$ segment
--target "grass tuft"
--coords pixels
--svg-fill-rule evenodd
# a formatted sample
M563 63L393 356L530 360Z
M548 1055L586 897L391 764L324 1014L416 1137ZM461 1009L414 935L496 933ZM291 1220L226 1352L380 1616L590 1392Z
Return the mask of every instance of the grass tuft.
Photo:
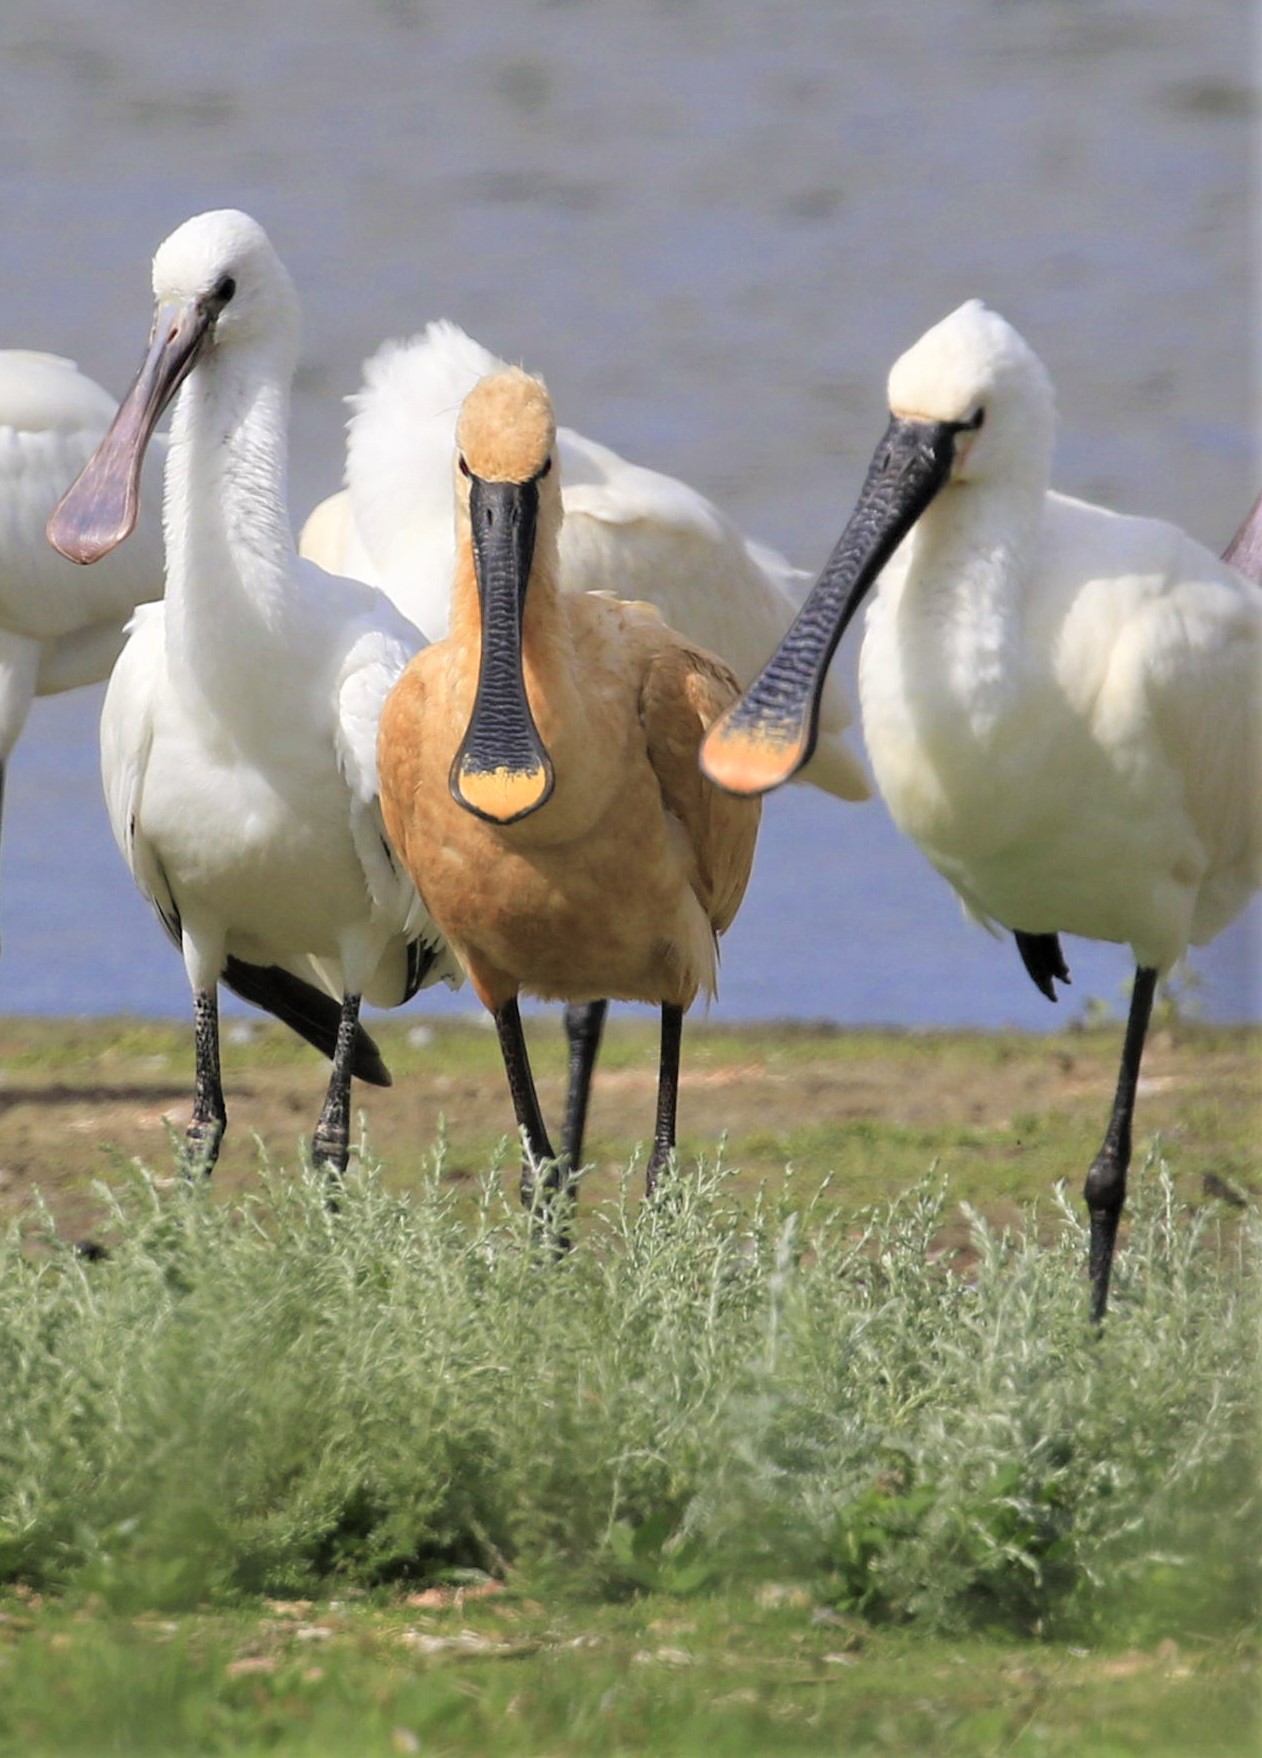
M741 1204L722 1165L676 1174L649 1205L633 1194L633 1173L587 1216L579 1244L559 1263L543 1256L497 1168L481 1178L474 1203L444 1182L441 1147L409 1193L391 1192L373 1166L353 1176L338 1214L328 1212L322 1176L263 1166L257 1195L229 1205L140 1173L111 1197L109 1260L88 1263L39 1208L9 1227L0 1254L0 1581L96 1597L119 1612L176 1610L266 1593L280 1598L458 1579L470 1569L614 1601L646 1591L687 1599L740 1581L806 1579L838 1610L940 1632L984 1629L1119 1637L1241 1628L1256 1609L1262 1528L1253 1451L1257 1431L1258 1229L1252 1217L1222 1233L1179 1207L1165 1165L1155 1159L1136 1176L1112 1313L1101 1335L1086 1322L1085 1241L1073 1207L1006 1232L969 1213L969 1246L948 1262L938 1245L953 1210L945 1184L933 1176L899 1201L856 1218L788 1179Z

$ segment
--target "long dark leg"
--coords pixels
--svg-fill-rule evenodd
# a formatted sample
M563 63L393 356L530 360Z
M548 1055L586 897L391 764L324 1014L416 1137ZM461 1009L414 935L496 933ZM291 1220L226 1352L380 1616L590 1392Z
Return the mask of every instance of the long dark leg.
M185 1137L185 1169L189 1176L199 1173L209 1176L215 1165L226 1125L226 1110L221 1081L217 992L213 987L194 991L195 1069L195 1091L192 1117Z
M361 1001L360 995L344 995L342 1002L331 1072L325 1100L312 1140L313 1163L326 1170L332 1183L339 1184L346 1170L349 1156L349 1140L351 1084Z
M599 1049L608 1003L604 999L589 1003L567 1005L564 1018L569 1050L568 1089L562 1141L563 1182L567 1185L583 1163L582 1153L592 1077Z
M1118 1226L1126 1195L1126 1181L1132 1146L1132 1120L1141 1058L1153 1004L1157 975L1153 968L1139 967L1136 971L1114 1104L1104 1141L1088 1173L1084 1190L1090 1217L1090 1278L1092 1290L1091 1318L1099 1324L1106 1310L1111 1269Z
M661 1040L657 1108L653 1149L646 1173L646 1196L652 1196L661 1173L667 1166L674 1151L676 1138L676 1121L683 1013L682 1006L664 1003L661 1010Z
M527 1052L518 1003L514 998L493 1014L505 1067L516 1120L525 1137L525 1152L522 1165L521 1198L524 1206L532 1210L536 1204L536 1181L539 1169L544 1163L551 1162L545 1181L545 1202L558 1190L560 1174L542 1116Z

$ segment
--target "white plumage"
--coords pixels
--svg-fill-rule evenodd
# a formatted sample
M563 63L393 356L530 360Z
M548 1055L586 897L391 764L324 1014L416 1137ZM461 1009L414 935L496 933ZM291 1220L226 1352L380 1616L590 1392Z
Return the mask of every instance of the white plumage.
M162 595L163 571L159 486L155 481L133 546L89 573L75 568L49 545L44 530L50 512L104 435L116 410L114 400L71 361L49 354L18 349L0 351L0 802L3 797L4 769L26 722L33 698L105 679L123 646L125 625L136 604Z
M564 511L561 539L561 586L564 591L600 591L654 603L670 626L725 659L742 683L749 681L792 622L810 579L773 551L744 538L728 518L695 490L675 479L630 463L603 446L563 426L557 433ZM455 546L451 480L457 415L463 399L479 379L502 368L504 363L449 321L437 321L408 343L388 342L366 363L364 387L351 398L345 489L319 505L303 528L302 554L377 585L434 641L446 635ZM842 736L853 716L839 680L829 684L821 710L822 737L805 779L847 800L866 799L869 790L862 768Z
M1139 965L1167 972L1188 946L1211 940L1242 908L1262 879L1262 796L1258 764L1262 724L1262 592L1180 530L1159 520L1122 515L1048 490L1055 410L1050 382L1033 352L1002 319L973 302L936 327L894 366L888 388L896 414L950 422L984 407L984 427L958 448L952 476L886 570L868 618L859 668L864 727L878 784L894 816L981 920L1033 934L1064 932L1129 944Z
M214 994L218 980L273 1011L334 1057L329 1097L315 1136L316 1154L336 1169L344 1166L351 1069L378 1081L389 1078L357 1021L360 997L391 1006L440 976L456 978L455 966L386 844L377 797L374 737L381 703L422 637L386 598L360 582L333 577L295 555L285 504L286 430L297 337L297 304L291 283L261 228L245 215L226 210L191 219L160 247L154 262L155 321L149 354L106 442L56 514L49 533L77 559L91 561L127 535L126 478L138 470L148 430L177 390L166 484L167 597L138 616L107 693L102 722L102 775L114 833L136 879L181 947L198 1009L198 1090L189 1148L212 1164L224 1123L214 1031Z

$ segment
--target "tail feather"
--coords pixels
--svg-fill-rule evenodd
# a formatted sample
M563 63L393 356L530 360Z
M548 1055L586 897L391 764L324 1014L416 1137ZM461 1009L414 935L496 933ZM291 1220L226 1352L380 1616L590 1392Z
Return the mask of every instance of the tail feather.
M221 980L240 998L271 1013L331 1060L334 1055L341 1011L338 1002L319 989L275 965L254 965L229 955ZM352 1075L369 1084L385 1087L392 1084L391 1076L372 1037L361 1025L357 1027Z
M1014 938L1023 963L1035 986L1053 1003L1059 999L1055 987L1055 980L1068 984L1071 980L1058 935L1054 933L1029 934L1014 930Z
M422 988L439 958L447 950L443 945L433 946L423 939L419 938L407 943L407 965L403 1001L410 1000Z

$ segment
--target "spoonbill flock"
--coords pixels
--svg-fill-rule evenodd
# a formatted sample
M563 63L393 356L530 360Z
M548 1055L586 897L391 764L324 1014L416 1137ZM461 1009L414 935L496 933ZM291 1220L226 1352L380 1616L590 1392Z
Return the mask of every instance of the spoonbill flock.
M523 1194L565 1244L564 1198L579 1170L590 1081L609 999L648 1001L662 1012L657 1103L645 1184L652 1193L674 1152L683 1013L716 983L718 938L737 915L751 872L763 793L797 776L848 802L867 797L867 777L845 738L851 711L830 662L847 626L872 592L858 668L864 735L876 784L893 817L985 927L1011 932L1027 973L1050 1000L1068 976L1061 934L1128 944L1137 967L1113 1106L1087 1180L1092 1318L1104 1317L1125 1193L1140 1065L1157 983L1185 951L1219 934L1262 881L1262 498L1221 561L1169 524L1117 514L1050 491L1054 398L1046 369L1014 329L976 300L949 314L897 360L889 376L890 421L848 524L817 582L744 535L696 491L557 424L545 384L442 321L370 358L349 425L345 487L314 510L296 549L286 502L287 427L299 313L291 280L258 223L231 209L188 220L156 252L150 344L122 406L52 356L0 354L0 776L34 695L111 674L100 733L109 820L131 872L183 957L193 998L195 1090L184 1150L189 1171L212 1169L227 1121L217 1048L219 984L272 1012L331 1059L312 1155L336 1178L348 1165L351 1080L390 1081L359 1016L362 1002L397 1007L429 983L468 979L496 1025L523 1154ZM523 992L566 1002L572 1071L558 1155L535 1089L518 1006ZM140 514L143 459L169 406L162 569Z
M772 549L746 539L717 507L684 482L627 461L605 446L562 425L555 439L563 508L557 586L565 593L601 592L655 605L668 625L726 661L742 685L751 682L770 651L790 628L812 579ZM451 322L439 320L408 343L387 343L366 363L364 387L351 398L345 488L317 506L304 526L299 549L323 566L379 586L432 642L447 634L456 546L450 475L461 402L480 380L507 365ZM839 680L832 679L821 696L819 740L802 779L841 799L860 802L870 794L863 768L843 737L853 713Z
M1102 1145L1086 1176L1093 1316L1103 1317L1126 1182L1139 1066L1158 978L1192 945L1211 941L1241 910L1262 879L1262 589L1170 524L1125 516L1049 491L1054 422L1053 388L1038 357L1004 319L973 300L936 325L895 363L887 384L892 419L877 448L856 508L793 628L744 697L708 734L701 761L710 778L741 795L756 795L786 779L809 758L823 677L843 632L879 578L859 660L862 720L875 777L895 821L951 884L974 920L1012 931L1030 976L1050 999L1068 974L1058 936L1067 933L1130 945L1137 965L1116 1093Z

